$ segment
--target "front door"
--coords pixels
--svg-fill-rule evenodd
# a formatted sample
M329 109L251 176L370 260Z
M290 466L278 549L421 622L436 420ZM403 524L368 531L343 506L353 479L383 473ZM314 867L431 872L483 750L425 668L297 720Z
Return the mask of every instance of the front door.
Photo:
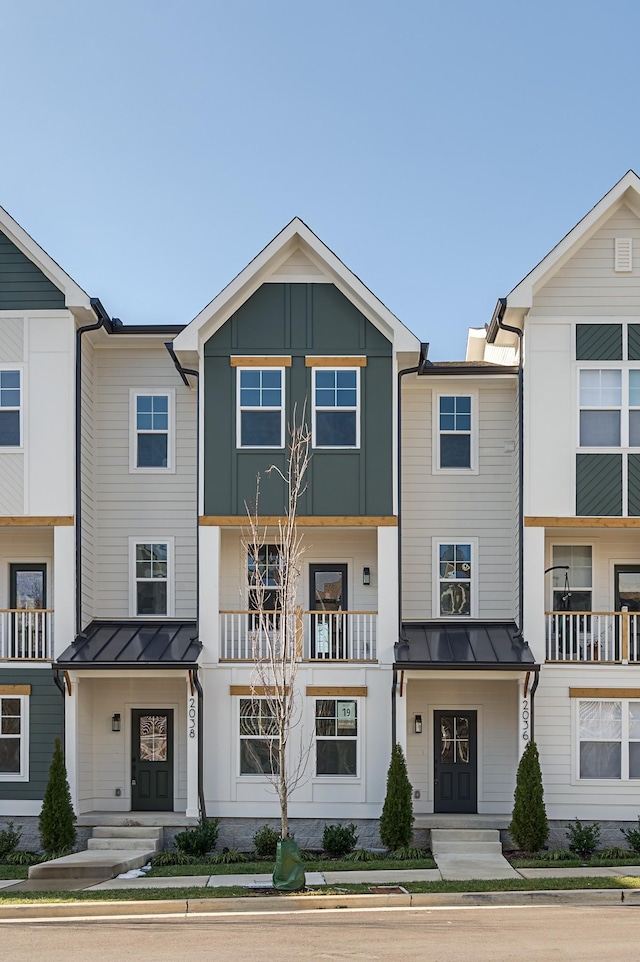
M14 611L10 616L10 651L13 657L43 658L50 656L48 632L49 625L46 615L33 613L43 611L47 606L46 590L47 572L46 563L11 563L9 570L9 607Z
M616 565L614 569L615 589L615 610L619 611L626 606L629 612L640 612L640 564L628 564L626 565Z
M173 811L173 709L133 709L131 713L132 726L131 777L131 806L133 811Z
M310 569L310 608L313 613L311 619L311 658L328 659L343 659L348 657L348 644L345 613L347 609L347 564L311 564Z
M477 813L477 711L457 711L434 711L434 812L439 813Z

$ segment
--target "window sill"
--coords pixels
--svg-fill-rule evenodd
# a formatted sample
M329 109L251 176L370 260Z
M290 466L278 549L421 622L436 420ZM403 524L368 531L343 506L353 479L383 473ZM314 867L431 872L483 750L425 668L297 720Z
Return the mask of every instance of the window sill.
M444 468L432 467L432 475L444 475L453 476L457 475L470 476L475 476L479 475L479 468L470 467L466 468L462 467L458 468Z
M15 454L24 453L24 446L10 446L0 446L0 454Z
M130 467L129 472L131 474L175 474L176 472L175 465L170 467Z
M5 774L0 774L0 783L25 783L29 782L29 774L27 773L22 775L12 774L11 775Z

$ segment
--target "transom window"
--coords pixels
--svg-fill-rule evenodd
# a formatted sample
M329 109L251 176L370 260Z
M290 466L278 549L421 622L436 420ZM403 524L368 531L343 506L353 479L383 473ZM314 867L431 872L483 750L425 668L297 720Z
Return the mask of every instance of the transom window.
M324 699L316 701L315 721L316 743L316 775L357 776L357 750L358 720L357 701L352 699Z
M132 616L154 617L171 615L173 606L171 541L140 541L132 540L133 580Z
M318 367L313 369L313 443L315 448L358 448L360 443L359 394L359 368L346 368L332 369Z
M640 779L640 701L623 700L578 700L578 727L579 747L578 770L580 779L610 779L625 780Z
M19 447L21 443L21 372L17 370L0 370L0 447Z
M260 698L241 698L239 707L240 721L240 775L252 775L277 774L279 770L277 752L277 724L267 700Z
M0 781L28 780L27 712L28 697L23 695L10 695L0 697Z
M283 368L238 368L238 394L239 398L237 431L239 447L284 447L284 435Z
M474 582L474 546L472 542L462 543L438 542L436 546L437 562L437 617L468 617L474 614L476 605Z

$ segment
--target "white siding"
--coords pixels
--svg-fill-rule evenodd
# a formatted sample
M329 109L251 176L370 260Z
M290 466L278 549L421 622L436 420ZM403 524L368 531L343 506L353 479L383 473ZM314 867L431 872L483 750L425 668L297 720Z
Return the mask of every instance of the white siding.
M512 619L517 611L517 381L515 377L506 379L441 378L423 377L405 381L403 386L402 475L403 616L407 621L432 618L437 607L432 602L432 540L479 539L478 564L479 618ZM477 390L479 401L479 470L477 474L432 474L432 404L436 393L443 390L457 395Z
M24 454L11 452L0 455L0 515L11 516L24 514ZM24 359L24 317L12 317L0 316L0 364L21 363Z
M196 474L196 392L184 386L160 338L157 343L107 345L95 350L96 385L94 422L95 426L95 599L94 616L101 618L127 618L129 613L129 537L144 539L175 537L175 615L179 618L195 618ZM176 403L176 473L154 474L129 472L129 388L175 389Z
M12 317L0 316L0 363L22 362L24 358L24 322L23 317Z

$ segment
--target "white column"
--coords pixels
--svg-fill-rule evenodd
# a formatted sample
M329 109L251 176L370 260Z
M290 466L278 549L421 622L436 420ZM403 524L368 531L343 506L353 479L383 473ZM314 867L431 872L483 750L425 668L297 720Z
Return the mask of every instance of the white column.
M73 526L54 526L53 599L47 606L54 608L53 622L54 640L54 654L57 656L74 641L75 633L75 530Z
M524 527L524 569L522 573L524 590L524 615L523 634L530 647L536 661L541 664L545 658L545 544L545 529L541 527Z
M79 815L78 802L78 722L79 700L79 680L73 679L71 683L71 693L69 694L67 687L64 701L65 707L65 761L70 792L74 811Z
M406 676L402 679L402 672L398 671L397 685L396 690L396 741L401 747L406 759L407 751L407 681Z
M200 526L200 639L204 644L203 661L207 663L218 660L219 656L220 563L221 529L217 526Z
M520 759L531 737L531 685L534 680L534 676L532 672L527 681L526 677L519 678L517 684L518 704L517 708L518 716L518 759Z
M398 618L398 536L397 527L378 526L377 531L377 574L376 578L378 614L377 619L377 659L382 664L391 665L394 660L394 645L398 640L399 633Z
M198 798L198 721L199 702L197 690L191 686L191 677L187 674L187 698L186 727L187 777L187 792L186 815L190 817L197 817L199 813Z

